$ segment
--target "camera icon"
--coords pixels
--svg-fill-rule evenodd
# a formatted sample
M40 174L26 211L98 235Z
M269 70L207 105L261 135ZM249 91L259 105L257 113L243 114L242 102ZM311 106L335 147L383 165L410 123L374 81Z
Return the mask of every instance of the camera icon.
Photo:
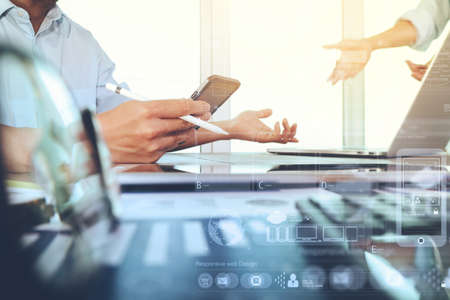
M263 283L263 279L262 276L258 274L259 275L254 275L250 276L249 280L252 287L261 287Z
M269 288L272 284L272 278L270 274L266 273L244 273L241 277L240 281L242 286L243 287L247 289L264 289Z

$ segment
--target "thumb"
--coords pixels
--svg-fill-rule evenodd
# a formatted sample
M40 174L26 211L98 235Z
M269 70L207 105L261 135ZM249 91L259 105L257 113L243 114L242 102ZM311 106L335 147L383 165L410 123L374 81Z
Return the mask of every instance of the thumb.
M410 70L414 72L417 71L422 68L421 66L416 64L409 60L407 60L406 63L407 63L409 68L410 68Z
M359 46L359 41L355 40L343 40L339 42L334 44L324 45L323 48L328 49L337 49L342 51L343 50L349 50L354 49L354 48Z
M417 71L417 68L415 64L408 60L406 62L411 72L413 73Z
M264 110L260 110L256 112L257 117L260 118L266 118L271 116L272 114L272 110L270 109L262 109Z
M328 44L323 46L324 49L340 49L341 45L342 42L338 42L340 43L330 44Z

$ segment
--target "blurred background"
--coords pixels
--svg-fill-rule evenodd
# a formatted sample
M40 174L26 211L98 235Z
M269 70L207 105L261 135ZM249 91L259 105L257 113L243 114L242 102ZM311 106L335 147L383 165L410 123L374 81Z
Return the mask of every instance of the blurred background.
M203 79L214 73L233 77L241 81L242 87L217 114L214 119L228 119L247 109L273 108L275 114L266 122L271 125L284 117L299 124L300 148L319 148L342 147L345 135L352 135L343 125L346 112L354 109L343 104L345 95L341 84L334 86L326 82L340 53L322 49L323 45L340 41L343 36L350 37L370 36L391 27L403 13L415 7L419 0L254 0L149 0L145 1L131 0L125 2L116 0L74 1L60 1L60 5L68 16L90 30L117 66L116 78L129 84L131 88L154 99L189 97ZM417 52L406 47L374 53L362 79L349 83L360 92L356 101L364 105L362 111L354 112L364 126L360 126L368 147L388 147L420 86L411 76L405 60L409 59L416 63L426 63L436 52L441 40L436 40L427 52ZM203 146L202 151L222 152L226 151L249 152L262 151L271 146L240 141L222 142L216 146ZM353 26L344 26L343 19ZM188 152L201 151L196 147Z

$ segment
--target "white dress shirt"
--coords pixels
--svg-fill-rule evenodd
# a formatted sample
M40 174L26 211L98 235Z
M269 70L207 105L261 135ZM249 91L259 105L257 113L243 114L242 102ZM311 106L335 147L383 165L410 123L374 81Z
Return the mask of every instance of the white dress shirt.
M409 20L415 26L418 34L416 42L412 47L418 50L426 50L432 41L437 38L441 34L450 18L450 0L422 0L416 9L411 10L404 14L400 19Z
M0 42L10 44L42 58L55 67L67 85L76 103L80 109L89 108L98 113L112 109L127 99L104 88L105 83L116 83L113 77L115 66L96 41L92 34L68 18L57 6L49 12L37 33L35 33L27 12L23 9L16 6L9 0L0 0ZM1 106L2 114L0 123L16 127L37 127L34 106L32 97L24 97L24 83L19 76L13 78L12 72L8 77L0 79L0 87L2 91L2 101Z

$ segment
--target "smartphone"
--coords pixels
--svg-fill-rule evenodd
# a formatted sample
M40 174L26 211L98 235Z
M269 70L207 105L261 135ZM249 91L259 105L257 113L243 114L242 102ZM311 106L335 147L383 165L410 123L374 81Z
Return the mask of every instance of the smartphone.
M211 108L211 114L214 114L231 96L240 86L240 82L238 80L230 78L217 75L212 75L192 94L191 99L204 101L210 104Z
M397 213L396 217L398 244L404 247L421 247L444 246L447 240L447 233L446 216L447 212L446 205L447 200L446 189L447 184L446 153L438 150L427 153L437 153L434 155L411 155L414 153L422 153L416 149L401 150L400 155L396 162L397 168Z

